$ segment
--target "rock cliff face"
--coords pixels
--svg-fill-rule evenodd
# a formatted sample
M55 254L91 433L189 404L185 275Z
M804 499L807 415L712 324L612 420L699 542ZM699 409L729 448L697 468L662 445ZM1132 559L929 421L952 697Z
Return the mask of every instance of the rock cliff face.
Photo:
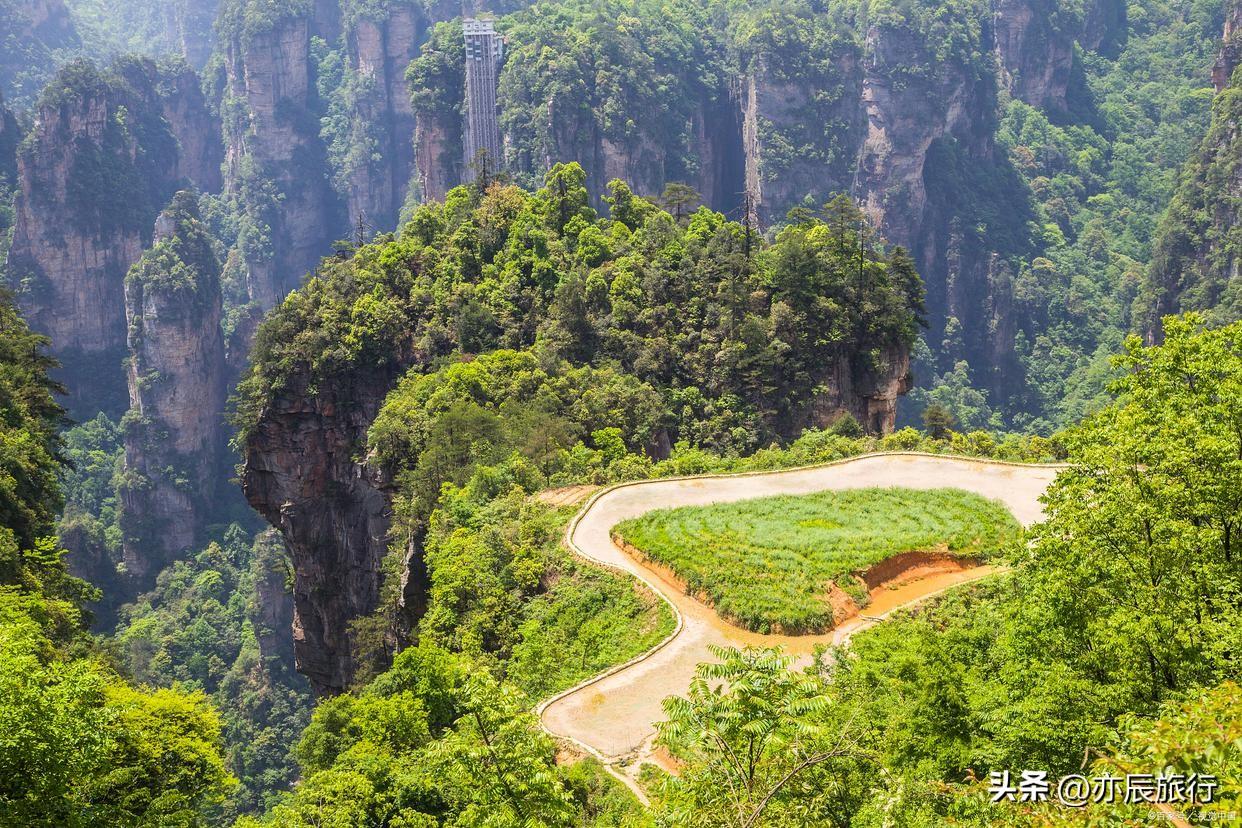
M248 615L254 628L263 665L269 674L292 675L296 669L290 632L294 622L294 611L292 593L289 588L291 563L283 541L276 530L269 530L256 537L252 565L252 573L254 580L254 594Z
M1066 95L1073 63L1074 40L1071 33L1058 30L1053 19L1056 3L1037 0L996 0L994 7L994 21L996 45L1005 82L1014 96L1033 106L1059 111L1066 110Z
M154 245L129 272L125 284L129 358L127 368L130 409L123 421L125 456L120 492L124 566L139 588L148 588L156 573L202 541L203 528L215 502L222 462L224 405L226 396L224 343L220 327L222 308L218 263L213 241L198 215L194 195L182 191L155 222Z
M773 48L754 55L742 69L738 102L741 122L745 189L753 201L754 213L765 227L782 220L789 209L797 205L823 205L835 194L850 190L866 126L862 95L862 46L850 40L840 40L812 66L802 66L798 57ZM818 44L805 41L789 51L818 51Z
M388 550L391 509L384 479L356 457L368 430L398 372L377 374L356 373L309 393L304 381L293 381L274 401L248 439L242 483L248 502L284 536L291 553L295 576L294 607L294 646L299 673L306 675L317 692L337 692L348 687L353 673L350 621L370 613L378 603L381 561Z
M1221 92L1229 85L1235 70L1242 62L1242 3L1235 2L1231 5L1225 21L1222 47L1217 60L1213 67L1212 78L1216 91Z
M347 208L353 224L360 216L375 229L386 230L395 226L414 171L414 146L415 118L405 80L405 70L417 55L419 46L424 40L429 22L419 9L410 5L394 4L383 19L364 17L357 20L347 33L348 50L353 70L363 82L366 93L359 97L352 117L361 123L373 125L377 141L373 158L350 173L348 182Z
M15 186L17 179L17 151L23 137L20 126L13 112L8 108L2 95L0 95L0 190L9 191ZM9 228L4 226L4 231Z
M415 180L420 201L442 201L449 189L459 184L462 179L462 150L463 142L461 118L454 114L425 114L418 117L415 129Z
M213 25L219 5L218 0L173 0L162 5L164 36L168 44L172 46L196 69L200 69L206 65L214 47L214 36Z
M225 189L242 204L245 226L239 243L244 260L249 298L265 310L275 305L314 268L344 222L339 218L339 206L329 181L325 149L320 138L313 65L310 56L311 17L304 15L280 18L259 32L241 30L229 33L224 44L227 96L233 116L226 121Z
M207 102L203 94L199 77L193 71L178 71L165 81L165 89L161 97L162 114L178 144L176 180L192 183L200 192L218 193L222 186L221 166L224 150L220 135L220 122L210 112Z
M34 328L50 336L70 391L69 406L74 415L88 417L102 409L116 417L125 407L121 362L125 355L124 276L149 241L153 219L181 182L210 186L214 126L197 87L197 79L187 66L164 77L150 61L126 60L104 73L85 61L68 65L59 76L55 93L46 95L37 113L34 134L20 154L13 240L6 271ZM184 157L179 135L185 135Z
M800 428L828 428L844 414L850 414L867 431L879 434L890 434L895 428L898 398L910 389L910 355L908 349L892 347L884 350L875 366L861 366L855 358L843 357L835 360L824 384L825 389L810 408L804 421L796 424Z

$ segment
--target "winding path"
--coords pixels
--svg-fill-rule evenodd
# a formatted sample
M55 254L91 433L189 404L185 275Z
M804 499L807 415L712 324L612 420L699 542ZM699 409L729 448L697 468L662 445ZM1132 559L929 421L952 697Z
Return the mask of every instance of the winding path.
M1048 465L1026 465L913 453L865 455L818 467L766 473L643 481L611 487L594 494L567 529L566 542L573 552L591 561L632 575L645 583L670 604L678 623L673 633L654 649L541 703L537 710L545 729L554 736L571 741L600 760L642 798L631 777L640 762L650 755L656 722L663 719L661 699L686 692L698 664L713 660L710 646L783 646L787 652L805 661L817 644L842 643L886 614L992 572L991 566L933 574L876 597L863 615L824 635L792 636L757 634L726 623L714 611L614 545L609 530L621 521L661 508L727 502L779 494L795 495L827 490L880 486L921 488L956 487L1002 501L1025 526L1042 516L1040 497L1061 467Z

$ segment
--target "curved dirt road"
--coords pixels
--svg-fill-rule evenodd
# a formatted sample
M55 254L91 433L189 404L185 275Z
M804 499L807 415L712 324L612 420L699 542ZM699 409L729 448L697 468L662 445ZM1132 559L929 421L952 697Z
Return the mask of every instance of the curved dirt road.
M869 455L819 467L771 473L647 481L604 490L588 502L566 535L572 551L588 559L634 575L668 600L679 616L677 630L657 649L543 703L537 710L548 733L577 743L612 768L631 766L649 754L656 722L663 719L661 699L686 692L698 664L713 659L709 646L782 645L786 651L805 660L820 643L839 643L893 609L915 602L993 571L988 567L934 574L877 597L861 616L826 634L803 636L761 635L726 623L711 609L613 545L609 530L621 521L660 508L726 502L778 494L796 495L826 490L881 486L920 488L954 487L1002 501L1025 526L1042 516L1040 497L1060 467L1012 464L921 454Z

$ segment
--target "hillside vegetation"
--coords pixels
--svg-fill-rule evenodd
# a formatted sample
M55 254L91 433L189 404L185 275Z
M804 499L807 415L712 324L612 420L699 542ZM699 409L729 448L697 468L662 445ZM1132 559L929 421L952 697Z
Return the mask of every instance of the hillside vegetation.
M89 584L69 575L53 532L53 519L63 500L56 478L64 461L57 431L64 419L53 395L59 388L47 375L56 365L46 355L47 339L31 333L4 293L0 293L0 824L30 826L193 825L235 785L221 754L221 723L203 694L179 689L150 689L129 683L87 633L83 603L99 595Z
M1236 821L1242 777L1242 691L1237 687L1242 570L1237 531L1242 480L1242 323L1207 331L1200 320L1167 318L1165 345L1145 348L1137 338L1128 340L1113 403L1066 436L1070 463L1046 494L1046 517L1012 553L1013 574L952 594L933 609L917 611L860 635L808 672L787 672L791 660L771 651L723 652L720 665L704 665L687 699L667 700L660 740L683 764L679 776L656 783L658 812L669 826L961 826L1136 825L1158 817L1148 802L1091 802L1079 810L1048 802L989 802L986 780L991 772L1043 769L1053 781L1071 773L1124 776L1128 773L1204 773L1219 777L1213 802L1177 803L1192 825ZM729 751L747 753L750 772L731 761Z
M866 585L856 576L872 565L903 552L919 551L986 558L1018 535L1019 525L1001 504L970 493L952 489L923 490L874 488L765 498L727 504L659 510L620 524L613 531L651 560L670 567L692 594L703 592L720 614L753 630L816 631L831 627L834 620L829 594L835 586L843 589L860 604L866 604Z

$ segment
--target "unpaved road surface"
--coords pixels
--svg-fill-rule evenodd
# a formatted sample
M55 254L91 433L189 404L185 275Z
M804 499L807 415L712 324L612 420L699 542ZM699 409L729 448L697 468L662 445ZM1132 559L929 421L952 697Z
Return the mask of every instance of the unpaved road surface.
M541 705L539 710L545 729L555 736L569 739L614 767L633 769L650 754L656 723L664 718L660 702L667 696L686 693L698 663L714 660L710 646L778 646L805 661L817 644L840 643L892 610L915 603L951 587L990 574L990 567L935 573L889 590L877 590L863 615L826 634L802 636L765 635L744 630L720 619L714 611L613 545L609 532L617 523L659 508L701 505L776 495L795 495L827 490L883 486L922 488L958 487L1003 502L1024 526L1042 518L1040 498L1059 467L1006 464L931 455L891 454L866 456L827 466L763 474L648 481L606 490L587 505L567 536L572 550L587 558L634 575L667 598L681 615L680 630L650 655Z

